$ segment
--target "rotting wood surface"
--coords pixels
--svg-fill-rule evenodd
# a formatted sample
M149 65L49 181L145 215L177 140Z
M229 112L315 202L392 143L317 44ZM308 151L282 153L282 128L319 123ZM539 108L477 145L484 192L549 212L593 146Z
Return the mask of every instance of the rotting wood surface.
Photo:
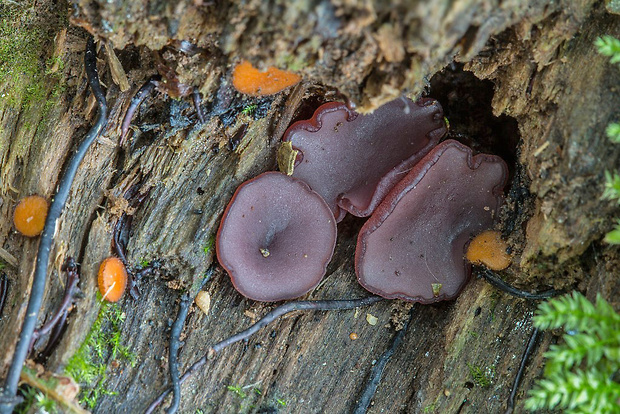
M501 225L517 255L517 262L502 276L530 290L547 286L577 287L593 298L598 291L619 309L618 251L599 242L610 228L613 205L601 199L604 171L618 166L620 151L607 142L603 130L608 123L619 118L619 70L597 54L591 42L602 34L620 35L620 19L594 1L503 3L464 0L438 5L430 2L397 8L379 3L320 2L303 8L259 2L218 4L182 1L174 10L159 2L135 10L125 22L126 6L104 2L83 2L71 19L126 50L116 50L132 88L123 93L112 80L105 51L100 51L100 68L111 109L109 126L85 158L59 226L41 322L61 303L63 275L56 270L67 254L80 259L82 299L77 302L65 334L45 368L60 372L84 339L97 314L96 275L100 261L111 253L111 230L127 206L122 197L129 189L151 190L147 199L134 214L127 255L131 263L160 258L164 264L161 274L140 282L141 296L137 302L125 297L121 303L126 316L121 340L139 357L136 365L110 368L106 388L119 394L102 396L94 412L139 412L169 384L167 362L168 333L183 288L195 289L214 256L209 247L225 205L240 182L274 167L277 142L292 119L308 117L320 101L337 95L311 81L337 88L367 109L405 90L416 93L429 77L455 57L479 78L493 81L492 96L482 105L481 95L465 84L459 64L448 68L430 83L451 121L452 134L512 139L516 132L465 123L464 118L512 117L517 129L514 177ZM391 342L390 316L402 311L402 303L385 301L359 311L293 313L244 343L226 349L182 387L181 412L317 412L348 412L354 407L372 365ZM531 328L530 319L534 304L508 297L474 279L456 301L432 306L416 306L406 339L387 367L370 412L455 412L502 413ZM39 109L1 101L0 157L1 161L0 246L18 260L18 267L5 267L10 283L9 297L0 324L0 349L13 349L18 331L25 307L38 239L25 239L13 232L10 219L16 199L35 192L50 198L66 157L95 118L94 102L87 88L82 65L85 33L61 20L49 41L41 46L42 62L57 54L66 63L61 71L65 87L44 117ZM241 330L273 307L241 298L221 271L205 287L213 299L209 316L194 308L188 319L180 358L183 371L212 344ZM133 92L156 71L153 56L143 45L159 48L166 43L176 15L176 38L193 39L210 53L191 59L167 51L161 54L186 83L199 86L205 96L206 124L198 125L189 99L171 100L160 94L148 99L134 121L130 139L120 148L120 124ZM306 81L292 90L261 100L240 96L230 88L230 64L242 57L267 66L291 67L292 62L307 62L298 68ZM349 218L340 225L337 247L325 281L307 297L315 300L366 296L356 282L353 267L356 233L363 221ZM526 391L542 370L542 353L552 339L548 333L528 366L516 403L519 412ZM70 11L44 2L34 20L39 25ZM488 369L492 385L483 388L473 383L470 367ZM245 400L227 389L227 385L247 386ZM0 373L4 374L12 353L1 355ZM366 312L380 319L374 327L366 323ZM251 103L258 106L253 114L242 113ZM265 6L281 13L263 14Z

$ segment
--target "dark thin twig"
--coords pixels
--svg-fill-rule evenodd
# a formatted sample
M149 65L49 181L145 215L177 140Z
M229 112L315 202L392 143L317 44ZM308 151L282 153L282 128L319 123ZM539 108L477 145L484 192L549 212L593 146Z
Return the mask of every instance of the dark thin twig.
M201 106L201 96L198 90L195 88L192 93L193 102L196 112L198 118L201 124L204 124L206 121Z
M538 300L547 299L563 293L564 292L552 289L538 293L532 293L520 290L512 286L504 281L492 271L486 268L481 270L480 275L490 284L500 290L513 296L520 298L532 300Z
M144 100L149 97L158 84L158 82L161 78L158 74L150 78L146 83L142 85L131 100L131 101L121 125L121 140L119 145L123 145L124 141L132 120L136 112Z
M122 215L118 218L113 230L113 235L112 240L113 248L116 254L126 267L128 267L128 264L125 253L125 247L121 239L121 236L125 228L127 221L127 214L122 212Z
M124 236L127 236L131 228L133 216L123 212L122 215L118 218L113 231L112 246L116 254L126 267L129 278L129 292L134 300L138 300L140 296L140 292L136 282L138 278L134 273L126 257L126 238L124 241ZM129 203L130 207L134 209L134 213L138 209L150 193L150 189L143 193L136 193L140 185L138 184L133 186L125 192L124 197Z
M387 364L396 350L402 342L405 336L410 322L413 318L413 312L414 308L411 308L409 317L400 331L398 331L394 337L390 346L381 356L371 370L367 383L354 411L354 414L365 414L375 394L382 377L385 368Z
M515 400L519 385L527 364L527 360L533 351L537 343L537 341L541 331L537 328L534 328L531 335L526 348L523 354L521 362L508 400L507 407L505 414L511 414L514 409Z
M4 307L8 293L9 282L7 276L3 272L0 276L0 317L2 317Z
M69 161L65 171L58 185L58 190L50 206L43 231L40 240L30 297L20 335L6 379L0 403L0 414L11 414L15 405L15 397L22 367L27 356L46 286L48 263L57 221L61 214L67 199L78 168L88 149L102 130L107 120L107 106L105 96L98 79L95 42L91 35L87 42L85 56L85 69L90 87L99 105L99 114L97 120Z
M170 406L167 410L167 414L173 414L177 412L179 405L181 396L181 392L180 388L178 354L181 343L180 336L184 326L192 300L188 293L182 296L177 317L172 327L170 339L169 354L169 368L173 391L173 399Z
M148 266L141 269L135 271L134 273L134 277L135 281L138 281L144 277L152 274L156 271L160 269L162 265L161 261L156 259L156 260L151 261Z
M467 398L464 398L460 405L455 414L460 414L465 406L469 401Z
M285 314L295 311L302 310L343 310L372 304L382 300L382 298L374 296L364 298L351 300L330 300L308 301L302 301L290 302L280 306L270 312L249 328L239 333L212 346L208 354L209 359L225 348L237 342L248 338L266 326Z
M382 300L382 298L377 296L372 296L363 298L350 300L330 300L308 301L301 301L289 302L274 309L257 322L245 330L214 345L181 376L180 381L181 384L208 361L214 357L216 353L237 342L248 338L261 329L285 314L300 310L343 310L370 305ZM170 387L159 395L151 404L145 412L147 414L152 413L163 401L167 395L172 391Z
M58 344L62 333L67 324L66 322L68 315L68 311L65 311L58 322L53 328L50 334L48 342L46 346L37 356L37 361L46 360L51 354Z
M75 261L72 257L68 257L64 269L67 273L67 281L65 285L65 289L63 299L60 306L50 320L45 323L41 328L37 329L33 332L30 348L31 349L36 341L41 337L49 333L52 329L52 328L58 324L64 314L66 314L68 307L71 305L79 279L79 275L77 269L77 265Z
M132 223L133 216L124 212L118 219L114 227L112 242L113 248L119 258L128 269L130 267L126 257L126 240L124 240L130 231ZM124 198L129 202L129 207L133 209L133 215L142 204L150 194L150 188L146 191L142 193L137 191L141 188L139 183L129 188L125 193Z

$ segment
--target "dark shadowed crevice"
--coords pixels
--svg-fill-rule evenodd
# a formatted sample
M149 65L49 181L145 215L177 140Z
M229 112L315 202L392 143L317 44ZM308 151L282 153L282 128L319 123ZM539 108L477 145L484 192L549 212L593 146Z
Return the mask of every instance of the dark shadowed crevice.
M489 153L498 155L504 159L508 165L511 180L515 173L517 157L517 148L520 138L517 121L508 115L494 116L492 110L492 101L494 93L494 85L491 81L478 79L472 72L463 71L463 64L452 64L433 76L430 81L430 96L438 100L443 107L445 115L450 122L450 129L446 139L455 139L472 148L476 152Z

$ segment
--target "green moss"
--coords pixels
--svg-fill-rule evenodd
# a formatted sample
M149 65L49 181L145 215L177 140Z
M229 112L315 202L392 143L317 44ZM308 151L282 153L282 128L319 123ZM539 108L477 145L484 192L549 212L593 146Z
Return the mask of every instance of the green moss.
M470 374L474 383L482 388L485 388L491 385L493 376L494 378L495 368L493 367L488 367L484 369L477 365L467 364L468 368L469 368Z
M228 385L227 388L227 390L232 392L238 397L242 399L244 399L248 396L247 395L243 390L242 386L237 385L237 386L232 385Z
M79 398L80 403L92 411L101 395L115 395L116 393L105 389L104 384L107 377L107 362L116 359L128 362L133 366L137 356L121 343L121 328L125 315L117 304L103 302L97 318L84 342L74 356L70 359L65 371L82 386Z
M17 159L26 159L31 145L37 140L45 136L50 131L47 127L49 114L57 107L65 88L64 81L64 72L58 69L64 65L54 65L61 57L50 58L54 49L54 37L66 24L67 4L60 2L56 4L50 2L36 5L33 0L27 0L22 2L0 3L0 111L6 110L19 112L19 128L11 137L11 141L0 140L0 152L6 153L8 144L11 150L0 171L0 181L11 180L8 175ZM35 132L41 137L34 137Z
M27 387L22 394L23 402L16 407L14 413L17 414L24 414L33 412L40 413L48 413L53 414L59 412L57 403L42 392L33 387Z
M607 233L604 239L604 241L610 244L620 244L620 220L618 220L613 230Z
M66 26L66 9L60 6L56 9L47 9L31 0L16 4L0 3L0 107L8 108L22 112L23 131L27 134L34 132L40 124L46 124L50 112L58 103L65 89L62 56L50 56L54 48L54 37L62 27ZM17 138L13 144L18 146L15 156L22 156L28 149L19 147L21 139ZM27 147L31 140L24 137L23 141ZM47 128L38 128L43 131Z
M250 104L243 108L243 109L241 112L242 114L247 115L251 115L255 112L258 107L258 105L253 103L254 104Z
M427 406L423 408L423 413L427 414L430 413L434 413L436 409L437 404L435 403L432 404Z
M207 241L207 242L203 249L204 252L206 256L210 255L213 250L215 243L216 238L215 234L212 234Z
M608 125L606 129L606 134L609 139L612 143L620 143L620 123L615 122Z
M294 72L298 72L302 69L308 66L308 64L304 55L303 50L300 55L294 55L286 53L276 57L276 66L280 69L284 69L288 71Z
M605 189L602 198L610 200L616 200L620 205L620 174L617 172L612 173L608 171L605 171Z

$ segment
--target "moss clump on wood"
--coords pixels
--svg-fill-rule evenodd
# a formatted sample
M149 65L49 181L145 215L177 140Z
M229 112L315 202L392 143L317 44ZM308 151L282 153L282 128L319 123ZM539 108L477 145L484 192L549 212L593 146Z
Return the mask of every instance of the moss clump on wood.
M82 387L79 399L80 403L92 410L96 405L100 395L114 395L114 392L105 389L104 384L108 371L108 361L120 360L127 362L134 367L137 356L121 343L121 328L125 318L125 314L117 304L111 304L107 302L103 302L97 318L84 342L74 356L70 359L65 371Z
M48 111L52 105L45 102L49 99L56 99L61 95L63 88L61 84L59 72L63 67L61 56L42 56L41 52L53 42L52 35L56 30L63 20L60 14L53 19L45 20L46 27L38 13L33 1L32 4L18 5L0 4L0 96L12 107L16 109L25 109L42 105ZM50 21L54 27L49 28Z

